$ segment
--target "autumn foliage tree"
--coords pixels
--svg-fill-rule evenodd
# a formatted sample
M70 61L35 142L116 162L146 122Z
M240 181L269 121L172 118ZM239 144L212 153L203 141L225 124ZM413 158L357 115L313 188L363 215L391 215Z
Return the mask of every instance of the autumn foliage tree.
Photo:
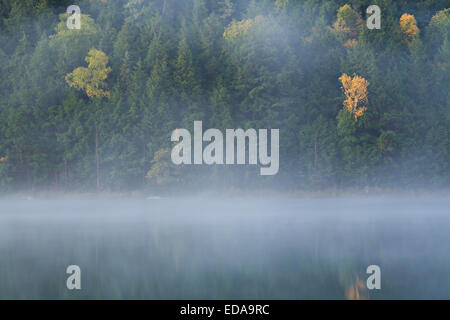
M448 91L450 80L450 9L446 0L377 1L359 0L306 1L286 0L157 0L76 0L81 9L81 29L67 29L66 1L46 0L0 0L0 191L52 187L62 190L95 190L97 176L97 189L116 191L146 188L169 189L181 185L197 188L208 186L273 188L279 186L305 189L366 186L391 187L450 187L450 98ZM202 120L207 128L285 128L279 155L283 158L278 175L268 179L254 175L252 167L214 166L210 168L183 166L171 167L170 150L170 133L176 128L191 128L193 120ZM364 13L369 4L377 4L381 10L381 29L367 29ZM370 105L366 102L368 85L362 78L354 78L354 73L370 81Z
M98 97L109 97L110 92L103 90L106 86L105 80L107 79L108 75L111 71L111 67L107 67L108 61L108 56L103 52L92 48L85 59L88 64L88 68L82 67L76 68L73 72L68 74L65 78L68 85L79 90L83 90L89 98Z
M178 180L178 175L177 166L172 163L170 156L170 149L165 148L159 150L155 152L153 159L151 163L152 165L146 176L147 179L156 183L156 185L163 186L168 185Z
M108 61L108 56L102 51L94 49L91 49L85 59L88 64L88 68L82 67L78 67L71 73L67 74L65 78L68 85L77 89L85 92L90 99L106 97L109 97L110 92L105 90L106 86L106 82L105 81L111 71L111 67L107 67ZM98 129L98 121L95 116L94 126L95 144L96 178L96 182L97 190L100 189L100 169Z
M404 40L409 46L418 36L420 31L419 30L416 20L414 16L410 14L404 13L400 18L400 27L402 32L404 36Z
M350 47L355 44L361 28L363 25L363 21L359 13L355 10L350 6L350 5L346 4L338 9L337 15L337 19L333 25L333 29L336 35L344 42L346 47Z
M225 29L223 35L224 39L231 41L241 36L248 34L251 29L257 26L262 23L264 19L263 16L256 16L255 18L251 19L251 18L238 21L233 20Z
M342 84L342 88L346 98L343 103L345 109L349 111L353 116L354 120L357 121L360 116L362 116L367 109L366 106L368 102L368 96L367 89L369 82L365 79L355 74L351 77L344 73L339 79Z
M445 72L450 65L450 51L449 47L450 37L450 8L447 8L436 13L432 18L426 30L427 39L426 44L426 48L430 56L434 55L435 61L438 68Z

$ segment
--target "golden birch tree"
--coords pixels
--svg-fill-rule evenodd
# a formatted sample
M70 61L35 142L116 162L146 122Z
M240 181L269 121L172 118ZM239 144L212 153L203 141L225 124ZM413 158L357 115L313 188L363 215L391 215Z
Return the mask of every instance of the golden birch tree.
M111 68L107 67L108 61L108 56L102 51L94 49L91 49L85 59L88 64L88 67L77 67L73 72L66 75L65 79L69 86L76 88L78 90L83 90L89 98L100 97L109 97L110 92L105 90L106 86L105 80L107 79L109 73L111 72Z
M404 36L404 40L409 46L418 36L420 31L419 30L416 20L414 16L410 14L404 13L400 18L400 27L402 32Z
M359 117L363 115L367 108L366 106L368 102L368 94L367 87L369 86L369 82L365 79L355 74L351 77L344 73L339 79L342 84L342 88L345 96L345 99L343 103L345 109L349 111L353 116L354 120L357 121Z

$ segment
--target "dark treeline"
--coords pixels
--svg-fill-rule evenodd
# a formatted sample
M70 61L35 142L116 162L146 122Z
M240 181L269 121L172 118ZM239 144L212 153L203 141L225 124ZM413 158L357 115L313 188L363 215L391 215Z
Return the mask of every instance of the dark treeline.
M208 188L213 185L230 187L306 189L380 187L414 188L420 186L441 188L450 186L450 51L449 47L450 13L448 0L395 1L391 0L311 0L305 1L283 0L101 0L79 1L33 0L0 0L0 191L48 188L55 190L132 190L150 186L166 188L174 185L192 188ZM280 128L280 172L274 176L259 176L258 166L174 166L170 160L170 134L177 127L192 129L194 120L203 120L203 128ZM343 74L366 81L352 83L357 92L367 88L367 100L357 116L344 105L345 97L340 79ZM381 7L381 30L369 30L366 25L366 8L373 3ZM81 30L68 30L66 8L72 4L80 5L82 16ZM76 76L76 68L99 78L88 86L86 78Z

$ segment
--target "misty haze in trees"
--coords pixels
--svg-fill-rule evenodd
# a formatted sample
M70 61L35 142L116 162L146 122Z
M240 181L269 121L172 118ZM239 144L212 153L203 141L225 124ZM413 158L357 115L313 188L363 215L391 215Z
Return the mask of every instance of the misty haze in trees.
M139 190L145 188L167 189L188 187L192 190L213 187L306 189L380 187L415 188L419 186L441 188L450 187L450 11L447 0L394 1L390 0L320 0L312 1L276 0L99 0L77 1L82 13L81 30L66 28L67 8L73 2L50 0L0 0L0 192L39 189L64 190ZM280 128L280 171L276 176L260 177L256 166L175 166L170 162L171 134L176 127L192 130L194 120L203 121L204 128ZM366 8L374 3L381 8L381 30L366 28Z

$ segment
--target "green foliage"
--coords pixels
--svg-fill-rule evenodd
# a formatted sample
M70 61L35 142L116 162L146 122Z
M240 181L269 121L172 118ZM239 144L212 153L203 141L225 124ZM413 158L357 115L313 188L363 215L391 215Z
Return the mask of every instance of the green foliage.
M66 29L66 6L57 1L0 0L0 159L7 159L0 162L0 190L46 187L65 190L114 190L165 187L180 183L204 187L213 184L226 186L310 188L377 186L450 186L450 80L449 9L442 0L393 1L389 0L357 1L228 0L144 1L135 0L81 1L82 29ZM202 120L205 128L280 128L280 172L272 178L261 177L249 167L173 167L170 161L170 134L176 128L192 129L193 120ZM343 74L356 75L369 81L364 112L356 121L351 113L343 109L344 98L339 79ZM371 4L379 5L382 13L381 30L370 30L365 27L366 7ZM71 73L67 80L78 92L66 84L65 77ZM108 94L110 99L97 99Z
M170 149L162 149L157 151L156 151L153 159L151 163L152 165L151 169L147 172L146 178L153 182L154 181L157 185L164 186L170 185L178 180L177 172L177 168L172 162L170 158Z

